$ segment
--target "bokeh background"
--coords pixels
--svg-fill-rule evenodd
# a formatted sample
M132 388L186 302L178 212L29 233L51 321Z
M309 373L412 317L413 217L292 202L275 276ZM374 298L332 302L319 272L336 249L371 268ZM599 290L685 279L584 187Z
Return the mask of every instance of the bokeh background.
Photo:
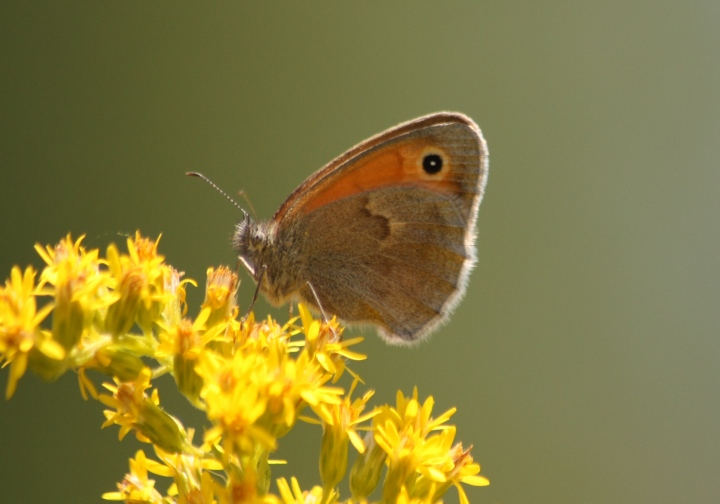
M353 366L376 391L375 404L392 401L397 390L435 396L437 413L457 405L458 436L479 461L492 486L467 491L473 503L717 503L720 494L720 3L659 1L626 2L265 2L196 4L120 2L3 2L0 8L0 277L7 277L13 264L41 266L32 244L56 242L68 232L87 235L86 246L103 248L137 229L152 237L162 233L161 251L174 266L203 283L207 266L236 263L229 241L239 212L206 185L184 176L186 170L202 171L230 193L246 190L259 216L268 217L305 177L353 144L401 121L438 110L460 110L477 120L490 144L490 178L479 219L479 262L453 321L416 349L388 347L370 332L362 348L370 359ZM0 401L0 485L3 502L95 502L123 476L138 444L130 438L118 444L116 427L100 431L102 406L80 399L74 374L48 385L27 374L12 401ZM277 475L296 474L306 489L317 482L318 428L303 425L286 440L277 456L290 461ZM202 419L166 386L161 393L171 412L202 430ZM239 302L245 307L253 291L245 274ZM195 314L203 289L189 295ZM0 387L5 388L7 369L0 372ZM287 309L270 312L285 319ZM445 502L458 500L451 489Z

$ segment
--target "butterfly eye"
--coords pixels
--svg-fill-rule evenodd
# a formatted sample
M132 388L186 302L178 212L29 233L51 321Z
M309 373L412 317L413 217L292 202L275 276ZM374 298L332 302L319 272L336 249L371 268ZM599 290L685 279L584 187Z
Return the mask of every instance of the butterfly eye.
M252 241L254 245L256 245L263 242L265 237L265 236L264 232L260 229L259 228L254 230L252 234Z
M443 166L443 160L441 156L437 154L428 154L424 156L422 163L423 169L427 174L433 175L438 173L442 170Z

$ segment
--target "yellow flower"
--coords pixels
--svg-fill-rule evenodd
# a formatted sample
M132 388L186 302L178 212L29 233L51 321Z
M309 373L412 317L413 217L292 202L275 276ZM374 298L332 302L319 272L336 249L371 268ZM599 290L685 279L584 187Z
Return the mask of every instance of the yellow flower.
M396 504L431 504L442 503L442 501L438 500L433 497L434 492L430 492L430 496L426 496L420 497L411 496L407 489L406 485L403 485L397 498Z
M222 441L226 455L235 452L246 455L252 454L258 444L263 450L274 451L277 439L287 433L296 421L299 413L307 403L315 408L321 404L338 404L343 390L323 385L331 378L306 352L301 352L296 360L291 357L288 336L275 324L262 323L246 329L246 337L240 341L234 353L222 354L207 351L201 355L196 370L205 382L201 395L205 403L208 417L215 425L205 435L205 445L214 445Z
M177 325L187 312L185 284L197 286L197 283L191 279L179 280L184 274L169 266L165 272L164 277L164 290L166 297L162 313L162 319L165 326L171 327Z
M267 489L262 489L262 483L258 477L258 472L251 468L247 468L241 473L232 471L225 487L215 491L221 504L282 504L281 500L275 496L267 493Z
M194 504L199 503L216 504L215 493L216 484L208 471L201 472L199 486L194 486L185 493L178 494L177 504ZM172 496L176 495L176 484L173 485L168 493Z
M357 458L350 472L350 489L354 499L359 500L363 499L370 495L376 488L382 474L387 455L383 449L376 444L373 432L367 432L364 440L365 450Z
M361 455L365 450L365 444L362 438L357 434L357 429L360 424L378 414L381 410L375 410L363 415L362 413L375 391L368 391L362 398L351 401L352 394L358 382L356 377L347 396L338 404L321 403L312 408L320 418L323 429L323 435L321 444L320 465L321 478L326 489L333 488L338 485L344 476L347 468L348 446L350 441Z
M8 400L14 393L18 381L23 375L27 367L30 354L33 350L37 351L37 361L52 361L58 363L65 357L65 349L51 338L50 333L40 329L39 325L54 307L49 304L37 312L34 283L35 273L29 266L23 274L19 267L13 267L10 279L6 281L5 286L0 288L0 362L6 361L4 365L10 364L10 371L5 395Z
M97 335L96 331L92 330L86 333L87 337L76 351L74 360L81 370L92 369L125 382L135 380L145 366L141 358L149 355L153 352L137 338L126 337L121 343L114 342L110 337Z
M309 354L321 365L324 370L333 375L333 382L337 382L342 375L345 368L345 359L358 361L367 359L365 355L351 351L349 347L363 341L363 337L358 337L348 340L342 340L342 331L335 318L327 323L314 319L306 306L300 302L298 308L303 326L303 331L306 336L305 347Z
M209 471L219 471L223 469L222 464L216 460L191 453L166 453L156 447L155 451L161 462L149 460L147 466L149 471L155 474L173 478L174 482L168 490L169 496L178 497L178 502L186 502L191 503L198 502L209 503L214 502L214 494L215 486Z
M164 256L157 254L157 245L160 238L154 242L141 237L138 231L134 240L129 238L127 242L129 255L121 255L113 243L107 248L107 258L110 274L114 281L113 286L118 299L108 307L105 324L107 330L115 336L127 333L136 322L147 335L157 321L167 298L167 294L164 289L166 276L172 275L168 266L163 264Z
M333 504L338 502L339 495L332 489L328 494L324 494L323 489L318 486L313 487L310 491L302 491L296 478L292 476L290 485L284 477L277 480L278 487L282 500L282 504Z
M248 455L254 453L256 445L266 450L275 450L275 438L264 428L257 425L258 419L264 414L268 398L262 396L259 385L252 382L253 366L263 367L262 357L257 355L244 356L238 352L232 360L227 360L217 354L208 352L201 355L197 372L203 378L204 384L201 396L205 402L208 418L216 425L205 433L205 443L210 446L218 444L222 439L225 453L231 454L236 451Z
M143 451L139 450L136 454L136 459L130 459L130 471L125 477L121 483L118 483L118 492L106 492L102 497L106 500L119 501L125 501L126 503L149 504L167 504L162 496L154 487L155 481L148 478L148 461Z
M473 458L470 454L470 449L464 450L461 443L452 445L457 430L453 427L442 431L430 440L436 443L442 456L437 458L432 466L417 478L413 491L413 495L430 496L436 499L442 497L451 486L455 486L459 494L460 502L467 504L468 500L460 483L476 486L489 486L489 480L483 476L479 476L480 468L479 464L473 462Z
M202 306L202 310L208 310L207 321L207 327L212 327L220 323L226 322L227 318L235 315L237 306L236 301L236 295L239 284L237 275L224 265L215 270L214 268L208 268L207 273L207 277L205 299Z
M401 494L401 490L404 486L413 498L431 497L438 500L452 484L459 489L461 501L467 501L464 492L459 485L460 482L477 485L489 484L488 480L476 475L480 469L479 465L473 464L469 453L463 452L461 446L452 449L452 444L455 434L455 426L444 425L454 412L454 408L442 414L436 419L431 417L434 401L431 396L421 406L418 400L417 387L410 398L405 398L399 391L396 408L385 406L374 419L375 442L387 453L388 471L382 497L387 501L398 499ZM433 431L441 431L433 435Z
M160 334L160 342L154 357L161 360L167 357L172 358L172 372L179 389L190 401L198 407L202 407L199 401L199 394L202 389L203 381L195 369L201 354L209 350L206 345L221 334L225 328L225 324L217 325L208 331L204 330L207 318L210 314L210 310L202 310L195 323L183 318L176 326L167 329Z
M361 360L367 357L350 349L363 338L343 339L343 330L334 318L329 321L314 319L304 304L299 306L301 325L294 318L282 326L270 318L256 322L253 313L239 321L236 303L237 276L225 267L208 270L205 299L196 319L185 318L186 280L157 253L158 242L136 235L128 241L128 254L121 254L113 244L107 248L107 259L98 258L98 250L87 251L69 235L54 247L36 248L46 263L36 288L34 270L13 268L10 279L0 289L0 361L11 368L6 395L11 396L27 367L44 378L53 378L68 369L77 371L83 397L93 396L107 406L103 428L118 423L120 440L132 430L141 442L152 443L159 461L148 460L141 450L130 461L130 471L115 491L102 495L106 499L137 503L290 504L333 504L339 502L338 484L345 477L350 443L359 453L350 475L351 502L366 503L387 467L381 501L414 504L437 503L453 485L458 489L460 503L468 503L462 484L482 486L489 483L467 449L455 442L456 428L447 423L455 408L433 418L434 398L419 402L417 388L409 398L398 392L395 407L388 405L366 412L373 390L354 400L352 395L361 379L345 365L348 360ZM303 492L295 478L277 480L279 497L269 494L271 454L300 418L323 425L319 465L323 485ZM192 444L193 433L161 408L158 392L152 389L151 379L171 372L181 393L205 413L212 426L206 431L200 449ZM99 394L88 373L90 369L110 375L115 383L102 385L111 393ZM147 473L174 478L165 497L157 491ZM347 370L354 378L348 392L333 386ZM52 332L38 326L54 308ZM44 308L37 310L36 297L42 295L54 297ZM312 420L299 416L308 405L318 417ZM130 332L136 324L142 333Z
M136 429L136 436L140 441L154 444L164 451L174 453L184 451L193 451L192 447L187 441L187 436L179 422L159 407L159 397L156 388L149 399L145 394L145 390L150 387L150 372L147 368L142 371L135 382L122 382L114 377L115 385L104 383L104 387L113 393L112 397L103 393L98 398L101 402L112 409L103 411L107 419L102 428L115 424L120 425L119 439L123 439L132 429Z
M95 311L108 305L117 299L106 288L112 281L105 273L100 271L100 265L104 263L98 257L98 251L94 249L88 252L81 245L84 235L74 242L69 234L54 247L35 245L35 249L47 265L42 273L40 287L42 293L54 296L53 329L53 336L68 352L78 344L85 328L91 323ZM53 289L42 289L46 285L51 285Z

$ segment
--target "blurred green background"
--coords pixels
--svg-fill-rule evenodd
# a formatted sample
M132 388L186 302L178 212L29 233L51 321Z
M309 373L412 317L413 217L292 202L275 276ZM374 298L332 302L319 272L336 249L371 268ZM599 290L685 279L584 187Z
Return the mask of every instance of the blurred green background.
M368 361L352 365L376 391L375 404L393 400L397 390L435 396L437 414L455 405L459 439L470 445L492 486L467 489L473 503L720 503L720 169L720 3L659 1L551 2L324 2L193 3L3 2L0 8L0 273L7 277L13 264L41 266L32 244L55 243L68 232L87 235L86 246L103 248L137 229L152 237L162 232L161 251L170 263L202 283L208 265L236 264L229 240L239 212L206 185L184 176L186 170L201 170L229 192L245 189L259 216L268 217L301 181L329 160L365 138L399 122L440 110L460 110L477 120L490 144L490 178L479 219L479 263L471 278L468 294L450 323L417 349L391 348L366 330ZM96 502L122 478L138 444L129 438L118 444L116 427L101 431L102 406L81 400L73 373L50 386L27 374L11 401L0 401L0 485L3 502ZM277 456L290 461L277 475L296 474L305 489L318 482L319 428L303 425L286 440ZM160 394L170 411L201 429L201 418L166 386ZM253 290L245 274L239 302L245 307ZM201 288L189 295L193 314L202 298ZM6 384L7 368L0 373L0 388ZM285 319L286 308L271 313ZM457 502L452 489L445 502Z

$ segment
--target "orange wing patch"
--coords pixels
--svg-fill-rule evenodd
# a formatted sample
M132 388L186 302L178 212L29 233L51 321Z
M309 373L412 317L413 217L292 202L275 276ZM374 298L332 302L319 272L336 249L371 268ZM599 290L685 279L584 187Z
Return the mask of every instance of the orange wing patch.
M352 165L340 170L336 170L316 187L299 209L301 214L306 214L329 203L374 189L405 185L419 186L436 192L449 194L462 192L461 186L452 176L452 166L449 156L430 139L423 141L412 139L372 151L358 159L349 161Z

